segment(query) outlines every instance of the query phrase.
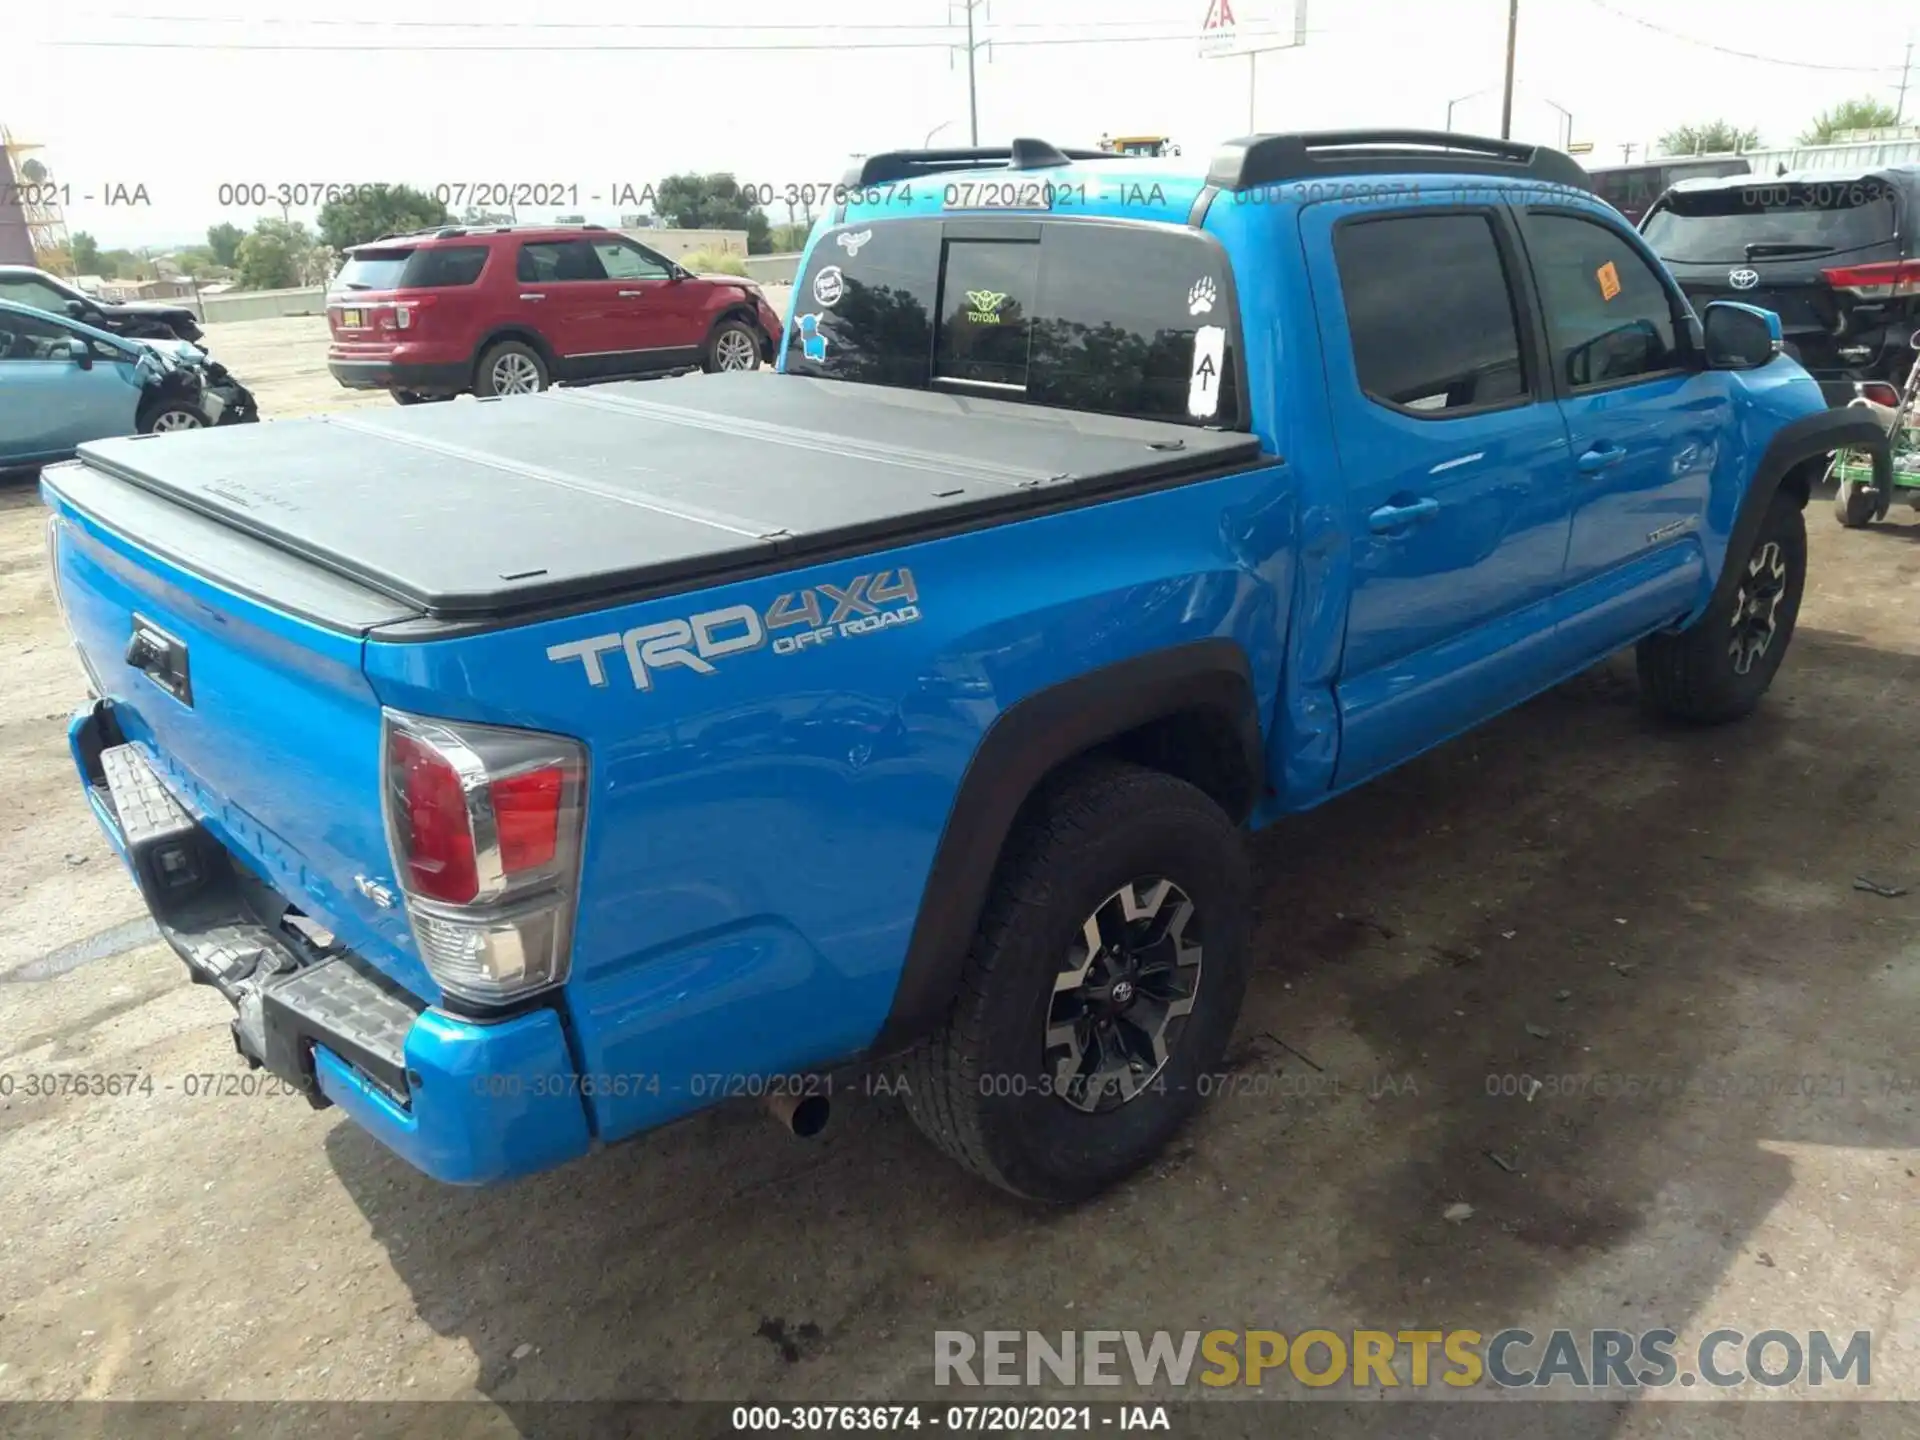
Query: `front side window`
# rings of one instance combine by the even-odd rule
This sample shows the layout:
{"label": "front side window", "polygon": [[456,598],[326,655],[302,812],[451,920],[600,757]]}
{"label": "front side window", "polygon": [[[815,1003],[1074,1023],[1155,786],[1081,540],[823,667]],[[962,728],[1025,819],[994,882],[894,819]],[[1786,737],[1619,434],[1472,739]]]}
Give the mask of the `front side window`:
{"label": "front side window", "polygon": [[1235,428],[1244,424],[1237,372],[1239,333],[1229,270],[1219,246],[1197,232],[1134,224],[1055,218],[997,225],[916,218],[843,227],[816,245],[797,290],[786,358],[789,373],[994,397],[1120,416]]}
{"label": "front side window", "polygon": [[1431,417],[1516,403],[1528,394],[1511,287],[1490,215],[1470,214],[1399,215],[1344,224],[1335,231],[1335,250],[1360,388],[1374,401]]}
{"label": "front side window", "polygon": [[630,242],[613,240],[597,242],[592,246],[608,278],[616,280],[659,280],[668,278],[670,270],[666,262]]}
{"label": "front side window", "polygon": [[70,297],[55,287],[33,278],[0,279],[0,299],[26,305],[49,313],[64,314]]}
{"label": "front side window", "polygon": [[1676,328],[1673,297],[1659,275],[1626,238],[1602,223],[1574,216],[1535,213],[1528,217],[1528,244],[1546,319],[1553,364],[1563,381],[1572,388],[1617,384],[1678,368],[1684,361]]}

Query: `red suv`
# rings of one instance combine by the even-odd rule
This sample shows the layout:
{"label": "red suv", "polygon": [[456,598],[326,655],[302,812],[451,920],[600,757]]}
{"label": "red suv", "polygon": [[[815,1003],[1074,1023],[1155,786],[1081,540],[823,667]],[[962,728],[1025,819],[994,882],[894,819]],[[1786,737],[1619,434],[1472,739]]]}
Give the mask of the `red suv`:
{"label": "red suv", "polygon": [[386,389],[403,405],[468,392],[483,396],[534,392],[558,383],[655,374],[683,369],[749,370],[771,361],[784,325],[754,282],[730,277],[702,278],[617,232],[591,225],[466,229],[452,226],[352,247],[328,297],[329,371],[347,389]]}

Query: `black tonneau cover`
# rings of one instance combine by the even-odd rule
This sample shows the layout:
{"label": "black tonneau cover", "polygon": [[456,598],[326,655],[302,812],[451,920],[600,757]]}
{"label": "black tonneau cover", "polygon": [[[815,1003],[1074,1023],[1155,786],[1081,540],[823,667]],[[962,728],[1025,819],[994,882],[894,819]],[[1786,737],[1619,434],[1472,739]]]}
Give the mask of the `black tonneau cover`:
{"label": "black tonneau cover", "polygon": [[439,618],[477,619],[626,592],[714,583],[736,572],[840,549],[904,543],[943,528],[1226,470],[1258,457],[1254,436],[956,396],[797,377],[742,374],[619,384],[474,403],[456,402],[90,443],[79,448],[84,463]]}

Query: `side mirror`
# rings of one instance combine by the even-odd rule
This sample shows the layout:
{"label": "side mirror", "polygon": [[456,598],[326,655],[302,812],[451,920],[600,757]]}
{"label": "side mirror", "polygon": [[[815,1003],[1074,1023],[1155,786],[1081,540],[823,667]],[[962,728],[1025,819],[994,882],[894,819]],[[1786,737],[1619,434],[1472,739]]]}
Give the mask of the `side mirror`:
{"label": "side mirror", "polygon": [[83,301],[75,299],[68,299],[64,304],[65,313],[76,319],[83,319],[87,312],[87,308]]}
{"label": "side mirror", "polygon": [[83,370],[90,370],[93,366],[93,357],[91,348],[87,341],[78,337],[69,337],[66,343],[68,356]]}
{"label": "side mirror", "polygon": [[677,262],[672,265],[669,274],[670,283],[678,283],[690,278],[691,272]]}
{"label": "side mirror", "polygon": [[1705,355],[1709,369],[1740,370],[1759,368],[1769,363],[1783,351],[1784,343],[1780,320],[1774,312],[1737,302],[1719,301],[1706,306],[1703,326]]}

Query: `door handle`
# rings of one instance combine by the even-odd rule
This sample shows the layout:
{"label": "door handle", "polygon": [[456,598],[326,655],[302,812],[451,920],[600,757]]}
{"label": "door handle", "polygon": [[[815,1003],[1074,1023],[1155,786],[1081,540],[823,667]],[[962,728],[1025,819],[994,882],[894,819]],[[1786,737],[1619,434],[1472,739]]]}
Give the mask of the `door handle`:
{"label": "door handle", "polygon": [[546,298],[542,293],[521,293],[518,298],[524,301],[540,301]]}
{"label": "door handle", "polygon": [[622,290],[618,292],[619,298],[644,298],[645,292],[636,290]]}
{"label": "door handle", "polygon": [[1597,473],[1621,462],[1626,458],[1627,452],[1624,448],[1608,444],[1589,449],[1580,456],[1577,463],[1580,471],[1588,474]]}
{"label": "door handle", "polygon": [[1376,534],[1390,533],[1406,529],[1437,514],[1440,508],[1439,501],[1430,496],[1404,505],[1387,505],[1373,511],[1369,517],[1369,527]]}

